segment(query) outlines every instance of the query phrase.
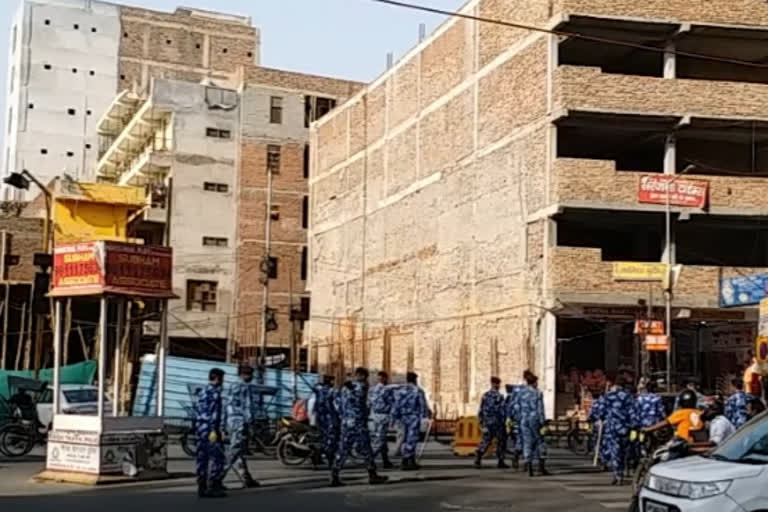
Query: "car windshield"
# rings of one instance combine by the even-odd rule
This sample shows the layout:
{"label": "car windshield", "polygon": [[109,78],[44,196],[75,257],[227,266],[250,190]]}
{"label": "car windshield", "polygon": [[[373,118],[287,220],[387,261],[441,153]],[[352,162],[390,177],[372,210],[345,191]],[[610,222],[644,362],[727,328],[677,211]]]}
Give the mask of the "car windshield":
{"label": "car windshield", "polygon": [[98,398],[98,390],[94,389],[81,389],[77,390],[70,390],[62,391],[68,403],[76,404],[89,403],[93,403],[97,402]]}
{"label": "car windshield", "polygon": [[748,463],[768,464],[768,415],[762,414],[739,430],[711,452],[710,456],[718,460]]}

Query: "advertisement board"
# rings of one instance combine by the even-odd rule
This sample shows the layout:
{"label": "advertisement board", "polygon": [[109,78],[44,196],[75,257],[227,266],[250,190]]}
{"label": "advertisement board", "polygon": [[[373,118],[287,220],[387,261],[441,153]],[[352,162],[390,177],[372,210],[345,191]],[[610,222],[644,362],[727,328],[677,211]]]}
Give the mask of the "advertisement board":
{"label": "advertisement board", "polygon": [[666,272],[667,265],[663,263],[631,262],[613,262],[613,279],[619,281],[663,281]]}
{"label": "advertisement board", "polygon": [[700,180],[694,180],[679,178],[673,175],[656,174],[640,176],[638,188],[638,203],[667,204],[667,191],[669,187],[669,205],[698,208],[706,208],[708,197],[708,182]]}
{"label": "advertisement board", "polygon": [[721,278],[720,283],[720,307],[728,307],[759,304],[767,295],[766,288],[768,285],[768,274],[754,274],[756,275]]}
{"label": "advertisement board", "polygon": [[76,444],[64,442],[49,442],[47,444],[47,456],[46,465],[47,469],[52,470],[83,473],[98,474],[100,466],[100,450],[98,445],[82,444]]}
{"label": "advertisement board", "polygon": [[57,246],[54,250],[53,286],[51,295],[58,296],[110,293],[135,296],[160,297],[172,298],[172,271],[173,265],[172,250],[167,247],[147,246],[129,243],[105,241],[98,241]]}
{"label": "advertisement board", "polygon": [[650,334],[645,336],[645,340],[644,344],[646,351],[664,351],[668,350],[669,346],[669,337],[665,335],[654,335]]}

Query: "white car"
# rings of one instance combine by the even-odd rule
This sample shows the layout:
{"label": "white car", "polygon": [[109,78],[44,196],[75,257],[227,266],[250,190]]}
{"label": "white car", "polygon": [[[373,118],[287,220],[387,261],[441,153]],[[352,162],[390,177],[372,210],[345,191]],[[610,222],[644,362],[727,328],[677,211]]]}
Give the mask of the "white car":
{"label": "white car", "polygon": [[[60,409],[63,414],[96,415],[98,409],[98,388],[90,385],[62,384],[60,387]],[[40,423],[44,426],[51,427],[53,419],[52,389],[48,388],[43,394],[37,404],[37,412]],[[112,404],[105,395],[105,414],[111,415],[112,411]]]}
{"label": "white car", "polygon": [[708,454],[680,459],[652,467],[640,495],[640,511],[645,512],[760,512],[768,510],[768,415],[763,414],[746,425]]}

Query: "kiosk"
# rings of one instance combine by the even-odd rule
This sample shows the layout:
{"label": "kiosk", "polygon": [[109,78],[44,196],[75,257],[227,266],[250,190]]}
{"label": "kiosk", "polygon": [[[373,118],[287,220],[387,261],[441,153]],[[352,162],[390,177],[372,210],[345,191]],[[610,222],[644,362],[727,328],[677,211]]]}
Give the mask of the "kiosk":
{"label": "kiosk", "polygon": [[[53,285],[50,293],[54,308],[53,426],[48,436],[46,468],[38,479],[93,484],[122,479],[154,479],[167,477],[167,437],[164,431],[165,362],[168,343],[168,300],[175,297],[172,288],[172,252],[170,248],[147,246],[121,242],[98,241],[57,246],[54,250]],[[98,330],[98,405],[95,415],[66,414],[61,410],[60,371],[62,344],[62,301],[68,298],[98,300],[100,312]],[[157,398],[155,416],[137,417],[119,416],[120,364],[124,341],[131,338],[124,336],[126,312],[133,299],[156,301],[160,316],[160,341],[157,354],[158,360],[156,376]],[[113,348],[114,367],[112,373],[113,396],[111,403],[106,399],[107,361],[110,327],[114,327]],[[113,325],[108,324],[110,307],[117,311]]]}

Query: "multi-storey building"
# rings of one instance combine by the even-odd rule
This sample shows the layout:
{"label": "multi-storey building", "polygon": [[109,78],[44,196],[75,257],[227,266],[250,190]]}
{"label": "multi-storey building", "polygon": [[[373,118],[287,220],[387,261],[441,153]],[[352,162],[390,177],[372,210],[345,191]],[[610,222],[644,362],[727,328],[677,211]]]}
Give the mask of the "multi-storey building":
{"label": "multi-storey building", "polygon": [[[598,0],[471,0],[461,12],[558,31],[524,30],[471,19],[452,18],[369,87],[314,125],[312,133],[310,260],[311,319],[308,338],[321,369],[364,364],[399,374],[415,369],[441,409],[471,412],[493,373],[515,383],[527,367],[539,374],[550,416],[572,403],[568,371],[639,369],[642,350],[634,331],[636,318],[664,319],[664,288],[659,277],[628,272],[615,262],[673,262],[683,266],[672,293],[673,373],[678,381],[688,374],[703,374],[706,387],[713,387],[718,377],[740,369],[754,341],[757,313],[753,304],[765,289],[759,268],[768,266],[766,212],[759,199],[768,193],[764,153],[766,96],[768,86],[762,41],[768,34],[768,4],[761,1],[692,3],[680,0],[647,3]],[[665,231],[666,188],[672,179],[670,240]],[[764,289],[743,290],[749,283],[732,278],[756,275]],[[664,353],[651,352],[650,368],[664,371]]]}
{"label": "multi-storey building", "polygon": [[[233,80],[239,66],[259,64],[259,34],[247,17],[184,8],[168,13],[130,7],[94,0],[21,0],[10,34],[5,145],[2,175],[27,168],[44,183],[63,173],[76,178],[89,178],[98,159],[97,133],[100,114],[108,109],[117,91],[145,88],[153,76],[195,81],[208,77],[221,81]],[[4,196],[28,199],[22,192],[4,187]]]}
{"label": "multi-storey building", "polygon": [[[290,347],[292,336],[299,340],[301,325],[290,327],[291,298],[296,309],[308,316],[309,296],[305,291],[308,172],[308,125],[361,87],[355,83],[258,67],[242,67],[233,81],[238,84],[232,88],[219,86],[217,81],[196,82],[153,78],[143,94],[126,90],[118,94],[98,125],[101,151],[95,172],[99,179],[148,188],[147,207],[135,221],[132,235],[149,243],[168,244],[174,248],[174,287],[179,300],[171,302],[170,337],[177,341],[191,338],[207,340],[206,354],[223,356],[229,339],[232,356],[253,357],[260,343],[265,289],[269,295],[266,305],[275,310],[277,330],[268,332],[267,344],[269,348]],[[274,265],[271,271],[261,272],[267,255],[266,240],[270,241],[269,257]],[[266,178],[272,172],[271,201]]]}

